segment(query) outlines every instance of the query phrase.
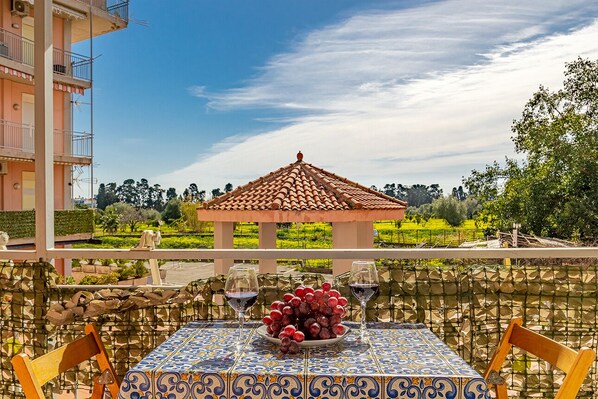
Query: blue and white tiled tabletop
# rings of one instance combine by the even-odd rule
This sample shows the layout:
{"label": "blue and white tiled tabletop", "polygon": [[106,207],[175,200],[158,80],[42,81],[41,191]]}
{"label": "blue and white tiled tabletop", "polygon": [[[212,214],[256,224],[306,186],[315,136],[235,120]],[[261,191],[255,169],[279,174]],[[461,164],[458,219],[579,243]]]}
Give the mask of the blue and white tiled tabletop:
{"label": "blue and white tiled tabletop", "polygon": [[276,346],[257,335],[255,331],[260,323],[247,323],[244,330],[246,338],[242,352],[236,356],[230,348],[237,338],[238,328],[236,322],[191,322],[174,334],[127,373],[121,385],[120,399],[158,398],[162,399],[201,398],[219,399],[338,398],[402,398],[489,399],[486,383],[481,376],[424,326],[389,323],[368,323],[371,344],[363,344],[358,341],[358,324],[346,323],[353,328],[345,339],[331,346],[303,349],[296,355],[282,355]]}

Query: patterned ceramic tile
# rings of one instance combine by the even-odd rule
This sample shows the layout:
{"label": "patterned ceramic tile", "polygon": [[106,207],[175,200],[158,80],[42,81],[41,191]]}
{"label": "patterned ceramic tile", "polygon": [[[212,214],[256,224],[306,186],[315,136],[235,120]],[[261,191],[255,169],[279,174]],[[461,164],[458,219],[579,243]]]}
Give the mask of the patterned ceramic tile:
{"label": "patterned ceramic tile", "polygon": [[185,326],[152,352],[128,373],[123,381],[119,398],[218,399],[230,398],[241,399],[381,398],[447,398],[488,399],[486,382],[431,332],[422,325],[387,323],[373,323],[367,327],[371,343],[362,343],[359,339],[357,323],[348,323],[353,329],[344,340],[333,345],[299,350],[297,355],[282,355],[274,344],[264,340],[255,333],[258,323],[248,323],[243,331],[244,346],[239,354],[230,349],[239,335],[235,322],[193,322]]}

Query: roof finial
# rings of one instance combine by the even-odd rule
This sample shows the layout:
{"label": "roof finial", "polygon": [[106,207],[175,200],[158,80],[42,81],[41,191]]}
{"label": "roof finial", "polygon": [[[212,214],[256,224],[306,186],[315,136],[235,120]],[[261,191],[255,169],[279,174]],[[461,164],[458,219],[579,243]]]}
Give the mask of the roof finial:
{"label": "roof finial", "polygon": [[302,161],[303,159],[303,155],[301,151],[300,150],[297,154],[297,159],[298,161]]}

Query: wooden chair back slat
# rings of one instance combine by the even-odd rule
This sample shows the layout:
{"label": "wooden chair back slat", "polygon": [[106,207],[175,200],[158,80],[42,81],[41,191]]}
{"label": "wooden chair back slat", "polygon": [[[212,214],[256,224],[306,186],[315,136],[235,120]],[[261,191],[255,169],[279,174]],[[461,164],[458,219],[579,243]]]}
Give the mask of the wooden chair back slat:
{"label": "wooden chair back slat", "polygon": [[99,349],[93,336],[87,335],[69,343],[37,358],[32,361],[32,369],[37,378],[39,383],[43,385],[73,367],[91,358],[99,353]]}
{"label": "wooden chair back slat", "polygon": [[577,355],[577,352],[569,348],[564,345],[544,336],[518,325],[516,325],[509,341],[513,345],[524,350],[529,353],[546,361],[566,373],[569,373],[571,367],[574,363]]}
{"label": "wooden chair back slat", "polygon": [[[27,399],[44,399],[44,394],[42,388],[44,384],[77,365],[95,357],[100,369],[100,374],[108,369],[113,377],[114,382],[106,385],[113,398],[117,398],[120,380],[116,375],[115,371],[110,362],[97,330],[93,324],[87,324],[85,328],[86,335],[32,360],[26,354],[20,354],[12,358],[13,367]],[[94,392],[103,392],[103,386],[94,388]]]}
{"label": "wooden chair back slat", "polygon": [[533,355],[546,361],[566,374],[565,378],[555,398],[560,399],[574,399],[582,385],[596,356],[595,352],[588,348],[583,348],[577,351],[522,326],[522,319],[515,318],[510,323],[492,357],[484,376],[490,385],[494,386],[497,399],[508,399],[506,383],[497,376],[506,358],[513,346],[520,348]]}

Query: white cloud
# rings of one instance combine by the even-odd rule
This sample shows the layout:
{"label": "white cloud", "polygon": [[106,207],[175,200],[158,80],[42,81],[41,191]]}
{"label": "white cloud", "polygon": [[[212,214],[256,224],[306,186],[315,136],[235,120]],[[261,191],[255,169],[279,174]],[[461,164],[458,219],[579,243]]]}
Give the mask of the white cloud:
{"label": "white cloud", "polygon": [[[210,107],[226,110],[242,107],[268,107],[304,111],[289,126],[257,135],[229,138],[185,168],[157,177],[182,190],[192,180],[208,190],[231,182],[237,186],[294,161],[297,150],[302,150],[306,161],[366,185],[390,183],[439,183],[446,189],[459,184],[462,175],[513,152],[510,125],[521,113],[523,106],[540,83],[554,89],[561,85],[565,63],[579,56],[598,58],[598,22],[587,19],[598,7],[589,2],[529,2],[517,6],[465,0],[443,2],[404,10],[366,13],[309,34],[290,52],[273,57],[258,76],[241,88],[210,96]],[[197,94],[205,96],[204,87]]]}

